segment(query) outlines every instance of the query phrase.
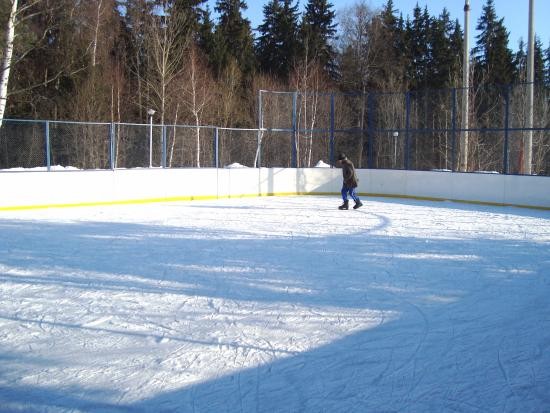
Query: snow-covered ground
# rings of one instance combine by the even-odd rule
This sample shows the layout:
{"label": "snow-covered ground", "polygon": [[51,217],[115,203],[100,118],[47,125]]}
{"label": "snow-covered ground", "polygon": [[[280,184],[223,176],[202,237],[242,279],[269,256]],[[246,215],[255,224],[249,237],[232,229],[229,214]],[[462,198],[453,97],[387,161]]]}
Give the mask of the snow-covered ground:
{"label": "snow-covered ground", "polygon": [[550,211],[366,197],[360,210],[338,211],[338,197],[307,196],[255,198],[140,205],[0,212],[0,412],[469,412],[550,412]]}

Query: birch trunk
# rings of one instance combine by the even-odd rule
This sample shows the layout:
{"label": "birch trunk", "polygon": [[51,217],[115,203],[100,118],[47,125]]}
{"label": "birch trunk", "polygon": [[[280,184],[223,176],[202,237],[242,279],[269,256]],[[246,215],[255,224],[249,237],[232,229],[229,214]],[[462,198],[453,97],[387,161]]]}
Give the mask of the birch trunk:
{"label": "birch trunk", "polygon": [[4,57],[2,63],[2,70],[0,78],[0,128],[2,125],[7,101],[8,83],[12,61],[15,37],[15,21],[17,12],[18,2],[17,0],[12,0],[12,7],[6,30],[6,44],[4,52]]}

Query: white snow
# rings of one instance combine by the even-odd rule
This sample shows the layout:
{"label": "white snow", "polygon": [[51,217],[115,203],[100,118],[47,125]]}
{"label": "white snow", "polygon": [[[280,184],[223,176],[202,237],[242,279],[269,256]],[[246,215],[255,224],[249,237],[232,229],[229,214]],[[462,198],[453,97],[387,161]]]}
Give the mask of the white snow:
{"label": "white snow", "polygon": [[319,160],[315,166],[315,167],[320,168],[330,168],[331,166],[323,161],[324,160]]}
{"label": "white snow", "polygon": [[[38,167],[28,168],[18,167],[6,169],[0,169],[0,171],[19,172],[42,172],[47,171],[47,167],[45,166],[40,166],[42,167]],[[80,169],[75,167],[70,166],[52,165],[50,167],[51,172],[52,171],[76,171]]]}
{"label": "white snow", "polygon": [[226,166],[224,167],[229,169],[238,168],[248,168],[248,167],[239,163],[233,163]]}
{"label": "white snow", "polygon": [[550,408],[550,211],[396,199],[364,198],[364,208],[339,212],[337,197],[307,196],[303,197],[270,197],[139,205],[0,212],[0,412],[446,412],[543,412]]}

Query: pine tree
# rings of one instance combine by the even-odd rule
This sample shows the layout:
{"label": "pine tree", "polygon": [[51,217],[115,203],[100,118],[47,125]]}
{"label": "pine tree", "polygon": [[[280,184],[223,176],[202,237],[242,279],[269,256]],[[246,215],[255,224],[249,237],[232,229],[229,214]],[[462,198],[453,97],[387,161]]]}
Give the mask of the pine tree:
{"label": "pine tree", "polygon": [[510,84],[514,79],[514,75],[513,56],[511,51],[508,47],[509,38],[509,34],[504,25],[503,18],[497,20],[494,4],[494,0],[487,0],[476,28],[480,33],[476,38],[476,45],[473,50],[474,63],[475,67],[475,81],[491,84]]}
{"label": "pine tree", "polygon": [[518,46],[518,51],[514,55],[514,66],[516,74],[515,77],[520,82],[525,82],[527,78],[527,59],[526,46],[524,41],[520,38]]}
{"label": "pine tree", "polygon": [[248,76],[252,74],[255,68],[256,64],[253,45],[253,38],[250,21],[242,16],[242,11],[247,9],[246,1],[241,0],[217,0],[215,11],[220,14],[218,26],[217,24],[214,37],[215,47],[215,69],[218,76],[224,67],[228,66],[230,60],[236,61],[244,74]]}
{"label": "pine tree", "polygon": [[449,12],[444,8],[439,18],[435,18],[431,19],[430,28],[430,51],[427,71],[429,80],[429,87],[438,89],[452,86],[452,79],[458,74],[459,66],[458,51],[462,50],[462,34],[457,20],[454,24],[450,21]]}
{"label": "pine tree", "polygon": [[406,24],[402,17],[397,18],[393,0],[387,0],[379,16],[381,36],[385,41],[380,46],[379,54],[380,58],[379,75],[377,81],[378,87],[384,88],[388,87],[395,89],[402,79],[404,75],[404,67],[407,60],[407,55]]}
{"label": "pine tree", "polygon": [[300,31],[302,41],[301,50],[302,58],[308,61],[317,60],[327,73],[334,78],[337,77],[337,70],[335,61],[336,53],[331,43],[336,39],[336,24],[334,23],[335,13],[332,9],[333,5],[326,0],[308,0],[302,20]]}
{"label": "pine tree", "polygon": [[423,12],[417,4],[413,11],[413,21],[407,20],[406,29],[406,36],[408,55],[408,60],[407,75],[411,89],[415,90],[420,88],[425,89],[428,85],[428,65],[430,56],[429,41],[430,18],[426,7]]}
{"label": "pine tree", "polygon": [[539,83],[544,82],[544,58],[543,45],[539,38],[536,35],[535,39],[535,43],[534,66],[534,82]]}
{"label": "pine tree", "polygon": [[196,40],[197,44],[202,51],[205,55],[211,67],[213,67],[213,57],[215,44],[214,35],[214,23],[211,19],[210,9],[207,6],[202,12],[200,17],[199,24],[196,35]]}
{"label": "pine tree", "polygon": [[543,79],[544,79],[544,83],[546,87],[550,87],[550,43],[548,47],[544,52],[544,57],[545,67]]}
{"label": "pine tree", "polygon": [[260,66],[263,71],[272,73],[283,79],[287,79],[292,66],[297,56],[298,50],[298,5],[292,5],[292,0],[272,0],[264,6],[264,20],[258,29],[260,34],[256,46],[256,51]]}

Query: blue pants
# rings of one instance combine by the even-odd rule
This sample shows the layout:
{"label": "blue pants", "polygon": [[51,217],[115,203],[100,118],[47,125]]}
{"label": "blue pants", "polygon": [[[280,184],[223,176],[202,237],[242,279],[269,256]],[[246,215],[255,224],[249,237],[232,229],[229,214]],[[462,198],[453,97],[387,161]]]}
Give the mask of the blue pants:
{"label": "blue pants", "polygon": [[343,201],[347,201],[348,199],[348,194],[356,203],[360,200],[356,193],[356,188],[350,188],[344,185],[343,186],[341,190],[341,193]]}

